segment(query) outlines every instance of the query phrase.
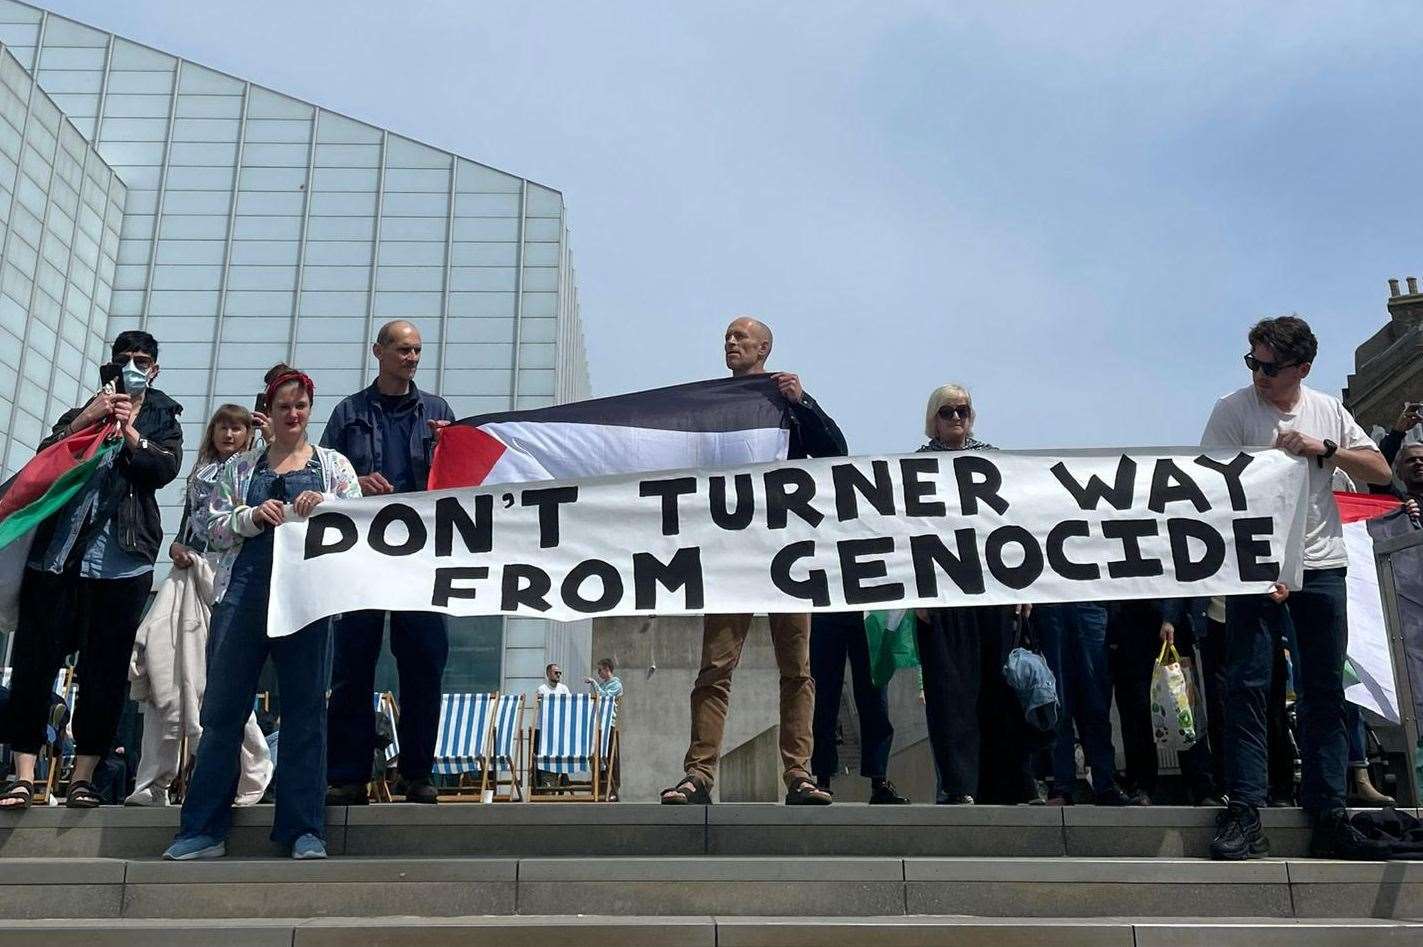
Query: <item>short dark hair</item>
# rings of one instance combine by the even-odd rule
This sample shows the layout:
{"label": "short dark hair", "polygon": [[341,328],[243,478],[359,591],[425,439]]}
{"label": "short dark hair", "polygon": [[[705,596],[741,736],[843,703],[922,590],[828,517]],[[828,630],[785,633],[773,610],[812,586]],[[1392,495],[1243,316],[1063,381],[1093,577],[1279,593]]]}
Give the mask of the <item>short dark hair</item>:
{"label": "short dark hair", "polygon": [[550,669],[558,666],[556,662],[551,662],[545,666],[545,675],[547,675],[549,670]]}
{"label": "short dark hair", "polygon": [[603,658],[597,662],[596,667],[600,669],[605,668],[611,673],[616,669],[613,660],[610,658]]}
{"label": "short dark hair", "polygon": [[127,330],[119,334],[115,339],[112,346],[112,355],[115,360],[120,356],[129,352],[140,352],[150,356],[156,361],[158,357],[158,343],[154,336],[144,330]]}
{"label": "short dark hair", "polygon": [[1254,325],[1247,336],[1251,346],[1264,345],[1271,349],[1281,361],[1297,363],[1312,363],[1318,352],[1318,342],[1308,324],[1302,319],[1293,315],[1263,319]]}

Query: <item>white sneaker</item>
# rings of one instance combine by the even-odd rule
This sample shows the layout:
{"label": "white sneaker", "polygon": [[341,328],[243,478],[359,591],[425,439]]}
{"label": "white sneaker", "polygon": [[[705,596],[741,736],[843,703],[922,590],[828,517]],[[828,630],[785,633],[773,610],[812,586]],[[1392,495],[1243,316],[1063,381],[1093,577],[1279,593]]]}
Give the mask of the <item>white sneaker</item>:
{"label": "white sneaker", "polygon": [[152,787],[146,787],[131,794],[124,801],[124,806],[147,807],[166,807],[170,805],[166,788]]}

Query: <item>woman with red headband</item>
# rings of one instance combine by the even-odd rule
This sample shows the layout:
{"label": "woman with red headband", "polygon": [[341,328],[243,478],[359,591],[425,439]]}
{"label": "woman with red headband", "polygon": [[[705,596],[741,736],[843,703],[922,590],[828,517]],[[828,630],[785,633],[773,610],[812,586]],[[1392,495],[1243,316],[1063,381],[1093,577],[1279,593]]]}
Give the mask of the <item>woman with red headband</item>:
{"label": "woman with red headband", "polygon": [[201,712],[203,735],[182,810],[180,832],[163,856],[174,861],[224,856],[244,724],[250,713],[262,667],[269,653],[274,661],[281,704],[282,734],[276,772],[276,807],[272,838],[298,859],[325,858],[326,720],[325,695],[329,623],[322,619],[287,637],[268,639],[266,618],[273,558],[273,529],[290,517],[307,517],[325,499],[361,496],[355,472],[344,455],[309,443],[307,433],[315,387],[308,375],[280,364],[266,374],[270,443],[233,457],[225,464],[210,506],[209,546],[222,552],[214,582],[215,604],[210,635],[211,673]]}

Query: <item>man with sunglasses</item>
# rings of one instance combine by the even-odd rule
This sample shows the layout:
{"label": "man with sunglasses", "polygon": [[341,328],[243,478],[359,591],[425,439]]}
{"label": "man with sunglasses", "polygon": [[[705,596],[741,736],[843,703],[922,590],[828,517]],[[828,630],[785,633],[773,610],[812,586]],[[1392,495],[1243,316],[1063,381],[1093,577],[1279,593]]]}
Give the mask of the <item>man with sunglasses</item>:
{"label": "man with sunglasses", "polygon": [[129,658],[148,595],[163,529],[155,493],[178,475],[182,453],[181,406],[150,384],[158,376],[158,342],[146,331],[125,331],[114,340],[111,363],[122,386],[104,386],[82,407],[66,411],[40,446],[41,450],[69,435],[106,422],[115,422],[121,441],[73,497],[36,529],[21,586],[19,615],[12,653],[13,684],[0,735],[16,752],[16,781],[0,798],[0,808],[26,808],[32,796],[36,754],[44,741],[52,684],[66,654],[78,649],[82,693],[74,720],[76,760],[65,804],[72,808],[93,808],[101,802],[91,783],[96,764],[110,752],[125,699]]}
{"label": "man with sunglasses", "polygon": [[1340,517],[1332,495],[1332,475],[1337,467],[1359,483],[1388,483],[1391,474],[1382,454],[1338,399],[1303,385],[1317,352],[1317,340],[1307,324],[1294,315],[1259,321],[1247,334],[1251,351],[1243,357],[1254,382],[1217,402],[1203,433],[1201,447],[1275,447],[1307,459],[1309,475],[1302,588],[1291,592],[1279,583],[1268,596],[1238,596],[1227,599],[1225,672],[1226,682],[1224,750],[1229,807],[1220,815],[1211,847],[1213,859],[1236,860],[1269,854],[1257,810],[1267,802],[1267,698],[1271,678],[1273,617],[1282,608],[1287,610],[1296,630],[1302,774],[1301,805],[1315,822],[1310,853],[1319,857],[1366,857],[1359,834],[1349,825],[1345,806],[1348,757],[1342,676],[1347,642],[1345,571],[1347,560]]}

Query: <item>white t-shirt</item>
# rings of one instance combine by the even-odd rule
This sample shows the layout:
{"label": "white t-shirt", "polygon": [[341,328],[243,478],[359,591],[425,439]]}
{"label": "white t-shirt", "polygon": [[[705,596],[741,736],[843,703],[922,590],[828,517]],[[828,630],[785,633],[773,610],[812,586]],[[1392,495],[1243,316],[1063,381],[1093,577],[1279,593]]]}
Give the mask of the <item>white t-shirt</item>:
{"label": "white t-shirt", "polygon": [[567,685],[561,682],[551,688],[546,681],[538,685],[537,692],[538,696],[541,697],[551,694],[560,694],[567,695],[571,693]]}
{"label": "white t-shirt", "polygon": [[[1301,397],[1292,413],[1283,412],[1262,398],[1253,386],[1246,386],[1216,402],[1201,439],[1201,447],[1232,447],[1265,448],[1273,446],[1278,434],[1285,431],[1296,431],[1316,438],[1333,440],[1341,449],[1367,448],[1379,449],[1337,399],[1301,385]],[[1334,462],[1327,459],[1321,467],[1316,458],[1308,458],[1308,506],[1305,532],[1304,569],[1321,569],[1345,567],[1347,559],[1339,513],[1332,494]]]}

